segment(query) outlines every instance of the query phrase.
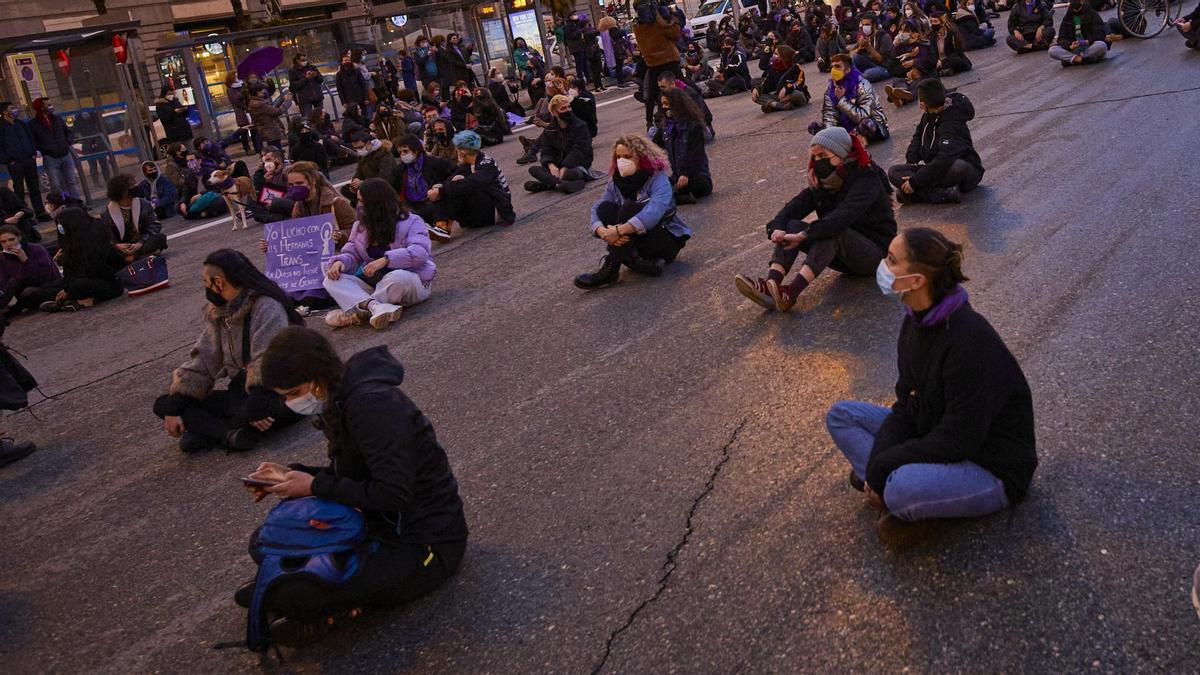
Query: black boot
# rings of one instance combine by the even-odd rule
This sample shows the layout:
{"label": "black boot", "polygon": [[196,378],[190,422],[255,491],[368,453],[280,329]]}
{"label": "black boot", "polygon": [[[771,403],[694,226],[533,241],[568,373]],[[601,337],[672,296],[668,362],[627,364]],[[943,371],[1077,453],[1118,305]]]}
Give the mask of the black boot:
{"label": "black boot", "polygon": [[674,194],[676,205],[689,205],[697,203],[696,197],[688,190],[680,190]]}
{"label": "black boot", "polygon": [[579,289],[592,289],[602,287],[617,281],[619,277],[621,262],[614,256],[610,254],[603,258],[599,269],[595,272],[582,274],[575,278],[574,283]]}
{"label": "black boot", "polygon": [[657,258],[650,261],[635,254],[624,263],[633,271],[647,276],[658,277],[662,275],[666,265],[665,259]]}
{"label": "black boot", "polygon": [[961,202],[961,197],[959,189],[955,186],[945,188],[932,188],[922,191],[920,195],[920,200],[926,203],[933,204],[956,204]]}

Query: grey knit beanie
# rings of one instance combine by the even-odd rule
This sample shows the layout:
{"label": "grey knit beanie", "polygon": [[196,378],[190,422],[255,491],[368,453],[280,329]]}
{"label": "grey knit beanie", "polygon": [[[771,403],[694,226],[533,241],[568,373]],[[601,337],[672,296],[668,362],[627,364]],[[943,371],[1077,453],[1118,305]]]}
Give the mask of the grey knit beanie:
{"label": "grey knit beanie", "polygon": [[815,134],[811,142],[812,146],[820,145],[832,152],[838,157],[843,159],[847,157],[851,150],[853,145],[850,135],[843,127],[836,126],[822,129]]}

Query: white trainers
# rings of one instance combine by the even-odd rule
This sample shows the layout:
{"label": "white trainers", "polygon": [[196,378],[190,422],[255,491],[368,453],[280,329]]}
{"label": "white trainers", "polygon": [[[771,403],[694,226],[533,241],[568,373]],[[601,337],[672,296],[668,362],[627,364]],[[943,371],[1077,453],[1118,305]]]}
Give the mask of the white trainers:
{"label": "white trainers", "polygon": [[363,323],[365,318],[370,316],[365,310],[357,309],[346,311],[339,309],[335,309],[328,312],[325,317],[325,321],[328,326],[335,328],[346,327]]}
{"label": "white trainers", "polygon": [[379,302],[373,302],[370,308],[370,325],[375,329],[380,330],[386,327],[391,323],[399,319],[403,309],[401,306]]}

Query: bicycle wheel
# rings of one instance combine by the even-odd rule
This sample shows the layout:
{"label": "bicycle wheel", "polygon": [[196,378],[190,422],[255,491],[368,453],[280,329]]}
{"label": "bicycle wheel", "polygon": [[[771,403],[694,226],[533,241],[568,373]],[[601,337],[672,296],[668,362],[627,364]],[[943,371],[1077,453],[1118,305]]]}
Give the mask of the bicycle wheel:
{"label": "bicycle wheel", "polygon": [[1171,13],[1170,0],[1119,0],[1117,12],[1120,23],[1132,36],[1144,39],[1153,38],[1163,31],[1169,23]]}

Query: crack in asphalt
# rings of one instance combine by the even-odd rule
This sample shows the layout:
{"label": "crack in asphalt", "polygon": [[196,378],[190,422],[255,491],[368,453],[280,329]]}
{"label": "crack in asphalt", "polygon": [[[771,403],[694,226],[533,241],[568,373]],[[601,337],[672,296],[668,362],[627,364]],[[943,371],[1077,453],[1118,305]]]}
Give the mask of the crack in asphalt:
{"label": "crack in asphalt", "polygon": [[621,634],[630,628],[641,612],[658,599],[666,589],[673,574],[677,567],[677,558],[689,541],[694,529],[693,521],[700,504],[715,488],[715,482],[724,465],[730,460],[732,447],[749,419],[744,417],[732,432],[729,438],[722,448],[720,458],[713,468],[703,488],[693,501],[688,511],[683,535],[672,549],[668,552],[666,562],[662,565],[663,575],[659,578],[657,588],[654,593],[635,608],[623,624],[611,632],[606,642],[604,652],[599,662],[591,672],[596,675],[602,671],[611,654],[614,643]]}

